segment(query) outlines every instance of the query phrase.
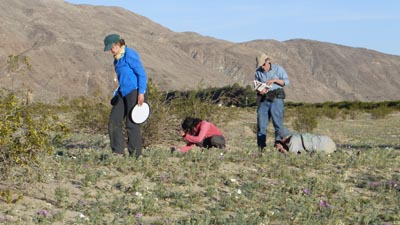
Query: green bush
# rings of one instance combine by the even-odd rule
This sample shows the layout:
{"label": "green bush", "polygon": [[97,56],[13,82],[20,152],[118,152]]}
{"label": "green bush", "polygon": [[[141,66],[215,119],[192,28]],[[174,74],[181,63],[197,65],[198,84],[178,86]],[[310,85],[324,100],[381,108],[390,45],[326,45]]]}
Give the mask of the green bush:
{"label": "green bush", "polygon": [[327,107],[323,107],[321,110],[321,114],[331,119],[336,119],[340,112],[341,111],[337,108]]}
{"label": "green bush", "polygon": [[317,119],[318,119],[317,113],[315,109],[314,108],[306,107],[301,107],[296,109],[296,116],[294,120],[293,125],[295,130],[301,132],[310,132],[317,127],[318,123]]}
{"label": "green bush", "polygon": [[289,109],[289,116],[292,116],[290,109],[296,109],[304,107],[312,108],[313,110],[317,110],[320,116],[325,116],[329,118],[334,119],[340,116],[344,119],[348,116],[352,119],[360,112],[366,112],[370,113],[372,118],[377,119],[386,117],[389,114],[400,110],[400,101],[394,101],[372,102],[365,102],[355,101],[351,102],[347,101],[340,101],[342,102],[337,102],[311,103],[300,103],[286,102],[286,108]]}
{"label": "green bush", "polygon": [[6,177],[14,166],[29,166],[39,163],[41,154],[52,154],[53,148],[51,144],[51,136],[48,134],[55,129],[48,121],[50,121],[48,115],[44,114],[37,118],[32,117],[26,108],[16,96],[14,93],[8,93],[1,92],[0,97],[0,173]]}
{"label": "green bush", "polygon": [[95,133],[99,132],[104,134],[108,132],[107,131],[109,117],[111,106],[103,100],[97,97],[81,97],[74,99],[69,103],[72,110],[76,113],[74,117],[74,128],[88,133]]}

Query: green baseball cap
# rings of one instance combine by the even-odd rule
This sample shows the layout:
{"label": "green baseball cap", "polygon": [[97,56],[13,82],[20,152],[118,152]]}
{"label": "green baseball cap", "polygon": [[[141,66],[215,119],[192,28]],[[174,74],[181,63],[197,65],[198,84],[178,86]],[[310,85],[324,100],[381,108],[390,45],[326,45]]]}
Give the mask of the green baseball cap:
{"label": "green baseball cap", "polygon": [[104,46],[104,51],[108,51],[111,50],[112,46],[112,44],[113,44],[121,40],[121,39],[120,35],[116,34],[109,34],[111,35],[107,35],[104,39],[104,43],[105,47]]}

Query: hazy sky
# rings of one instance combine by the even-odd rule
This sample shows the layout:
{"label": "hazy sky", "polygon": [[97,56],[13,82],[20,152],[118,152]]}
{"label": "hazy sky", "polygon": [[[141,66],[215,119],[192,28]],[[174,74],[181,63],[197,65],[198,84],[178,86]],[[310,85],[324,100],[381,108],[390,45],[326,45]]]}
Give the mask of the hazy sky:
{"label": "hazy sky", "polygon": [[143,0],[139,1],[131,0],[65,0],[75,4],[83,4],[117,6],[125,8],[135,13],[146,17],[176,32],[191,31],[204,35],[235,42],[244,42],[259,39],[272,39],[280,41],[299,38],[328,42],[354,47],[359,47],[371,49],[390,54],[400,55],[400,0],[282,0],[278,1],[266,0],[262,1],[248,0],[204,0],[200,1],[188,0]]}

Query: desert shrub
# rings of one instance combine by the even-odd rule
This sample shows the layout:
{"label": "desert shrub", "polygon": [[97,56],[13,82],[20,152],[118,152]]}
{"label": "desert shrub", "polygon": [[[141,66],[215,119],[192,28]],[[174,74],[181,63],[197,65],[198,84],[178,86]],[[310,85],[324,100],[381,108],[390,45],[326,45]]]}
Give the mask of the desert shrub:
{"label": "desert shrub", "polygon": [[51,144],[51,137],[50,132],[54,131],[57,127],[50,123],[51,117],[47,114],[43,114],[36,118],[31,115],[14,93],[7,93],[1,92],[0,95],[0,169],[2,176],[7,176],[14,166],[30,166],[39,163],[40,156],[52,154],[53,148]]}
{"label": "desert shrub", "polygon": [[340,111],[338,108],[328,107],[323,107],[321,110],[321,115],[323,115],[331,119],[335,119],[339,115]]}
{"label": "desert shrub", "polygon": [[389,107],[381,106],[382,107],[374,108],[366,111],[370,113],[372,118],[376,119],[380,119],[384,118],[388,115],[393,112],[393,109],[387,108]]}
{"label": "desert shrub", "polygon": [[[214,99],[210,96],[205,96],[201,98],[196,97],[196,92],[192,92],[187,98],[180,98],[176,99],[170,104],[172,108],[173,112],[180,119],[180,123],[185,117],[191,117],[198,118],[212,122],[218,125],[219,124],[224,123],[233,118],[237,115],[234,105],[228,106],[219,105],[220,99]],[[222,98],[224,96],[219,96]]]}
{"label": "desert shrub", "polygon": [[212,92],[205,96],[202,90],[188,92],[183,95],[179,95],[173,98],[168,98],[167,94],[160,92],[150,79],[149,81],[148,86],[148,102],[151,108],[151,113],[148,121],[143,126],[142,139],[143,137],[143,145],[146,146],[150,144],[158,144],[167,141],[175,140],[178,138],[177,133],[180,128],[180,124],[184,118],[189,116],[203,119],[217,123],[226,121],[229,118],[226,113],[229,113],[230,117],[234,116],[234,110],[231,108],[221,107],[217,105],[218,99],[213,99]]}
{"label": "desert shrub", "polygon": [[180,118],[184,118],[184,117],[188,116],[205,119],[206,118],[210,118],[217,115],[214,114],[215,110],[218,106],[216,104],[215,100],[213,100],[208,97],[204,97],[204,99],[196,97],[196,92],[192,90],[186,98],[182,97],[174,99],[170,104],[172,108],[174,113]]}
{"label": "desert shrub", "polygon": [[96,133],[98,132],[103,133],[107,133],[107,127],[111,106],[106,102],[102,99],[94,97],[80,97],[70,101],[70,106],[72,110],[76,113],[74,116],[74,120],[73,124],[74,128],[85,132],[92,133]]}
{"label": "desert shrub", "polygon": [[294,129],[300,132],[310,132],[317,127],[318,123],[317,119],[318,119],[317,113],[315,109],[310,107],[300,107],[296,109],[296,116],[293,123]]}
{"label": "desert shrub", "polygon": [[173,129],[173,127],[177,127],[178,123],[178,119],[175,114],[172,113],[172,108],[167,105],[165,95],[157,89],[157,88],[150,78],[148,84],[147,97],[147,101],[150,106],[150,116],[148,120],[142,125],[142,132],[143,146],[147,146],[151,144],[155,144],[164,142],[168,140],[174,139],[176,135],[176,130]]}
{"label": "desert shrub", "polygon": [[216,88],[208,89],[201,91],[198,92],[201,93],[207,93],[211,94],[212,98],[209,98],[213,100],[218,100],[218,102],[224,105],[228,106],[232,106],[232,105],[240,107],[255,106],[257,97],[256,93],[253,88],[249,85],[245,87],[240,86],[238,83],[233,84],[233,85],[220,88]]}
{"label": "desert shrub", "polygon": [[357,112],[367,112],[371,113],[372,117],[377,118],[381,118],[393,112],[400,110],[400,101],[394,101],[372,102],[365,102],[355,101],[351,102],[347,101],[340,101],[342,102],[337,102],[311,103],[302,103],[286,102],[286,109],[295,109],[301,107],[311,107],[320,110],[321,115],[323,115],[333,119],[340,115],[345,118],[347,114],[353,118]]}
{"label": "desert shrub", "polygon": [[342,109],[341,116],[343,120],[344,120],[348,118],[352,120],[354,120],[356,118],[357,114],[358,111],[354,110],[352,110],[344,109],[343,111]]}
{"label": "desert shrub", "polygon": [[182,91],[184,92],[177,91],[169,92],[166,97],[169,99],[181,97],[188,98],[192,95],[196,98],[204,100],[208,100],[218,104],[219,105],[229,106],[244,107],[252,107],[256,105],[256,101],[257,97],[256,93],[253,88],[249,84],[245,87],[241,87],[239,84],[235,83],[235,84],[223,87],[218,88],[214,87],[204,89],[198,88],[198,90],[188,91]]}

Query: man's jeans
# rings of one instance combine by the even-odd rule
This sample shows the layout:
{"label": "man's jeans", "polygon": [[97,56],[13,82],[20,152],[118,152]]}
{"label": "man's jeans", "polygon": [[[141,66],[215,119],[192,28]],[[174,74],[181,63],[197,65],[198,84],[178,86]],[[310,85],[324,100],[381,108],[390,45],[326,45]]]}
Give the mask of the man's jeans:
{"label": "man's jeans", "polygon": [[284,100],[280,98],[276,98],[271,102],[266,100],[262,101],[258,107],[257,112],[257,124],[258,128],[257,137],[257,144],[259,149],[264,149],[266,146],[267,130],[270,118],[271,118],[274,126],[275,132],[275,143],[281,139],[279,136],[279,130],[283,127],[284,105]]}
{"label": "man's jeans", "polygon": [[131,120],[130,115],[131,111],[137,102],[137,97],[138,95],[137,90],[134,90],[125,97],[119,96],[119,100],[116,105],[114,105],[111,111],[108,128],[109,131],[110,143],[113,153],[121,154],[125,154],[124,149],[126,144],[124,135],[123,134],[123,120],[125,119],[126,128],[128,139],[128,151],[131,156],[135,155],[138,158],[141,154],[142,146],[140,125],[135,123]]}

